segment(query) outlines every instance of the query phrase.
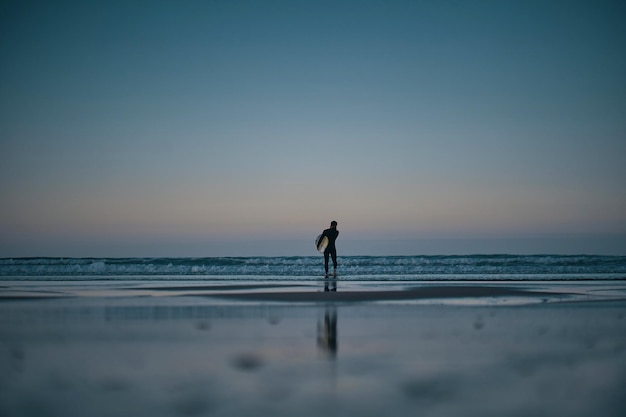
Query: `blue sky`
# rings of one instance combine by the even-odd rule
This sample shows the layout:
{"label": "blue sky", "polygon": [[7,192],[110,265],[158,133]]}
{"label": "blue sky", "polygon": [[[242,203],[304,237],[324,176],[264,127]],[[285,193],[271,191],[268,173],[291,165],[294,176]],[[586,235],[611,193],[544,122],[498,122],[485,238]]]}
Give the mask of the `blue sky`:
{"label": "blue sky", "polygon": [[491,1],[54,1],[7,1],[0,8],[0,256],[197,256],[314,254],[313,238],[335,218],[339,223],[343,254],[502,253],[626,253],[626,7],[619,1]]}

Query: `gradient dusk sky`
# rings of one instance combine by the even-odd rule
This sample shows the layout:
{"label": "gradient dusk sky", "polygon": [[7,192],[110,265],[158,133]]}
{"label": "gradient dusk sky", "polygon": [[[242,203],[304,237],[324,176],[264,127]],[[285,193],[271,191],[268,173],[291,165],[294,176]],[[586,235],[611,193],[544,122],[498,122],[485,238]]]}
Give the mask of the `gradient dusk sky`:
{"label": "gradient dusk sky", "polygon": [[598,253],[626,255],[626,3],[622,1],[504,1],[234,1],[18,1],[0,3],[0,256],[177,256],[314,255],[313,238],[335,218],[342,233],[338,242],[340,254]]}

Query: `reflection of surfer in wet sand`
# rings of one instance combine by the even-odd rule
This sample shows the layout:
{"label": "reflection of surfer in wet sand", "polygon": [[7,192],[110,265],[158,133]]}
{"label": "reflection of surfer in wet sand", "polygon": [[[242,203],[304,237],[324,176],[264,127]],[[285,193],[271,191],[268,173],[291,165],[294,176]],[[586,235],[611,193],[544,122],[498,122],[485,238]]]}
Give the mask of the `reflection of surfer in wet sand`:
{"label": "reflection of surfer in wet sand", "polygon": [[328,244],[324,251],[324,262],[325,274],[327,278],[329,275],[329,257],[331,257],[333,262],[333,276],[336,276],[337,272],[337,253],[336,249],[335,242],[339,234],[336,221],[332,221],[329,228],[324,230],[321,237],[327,237],[328,241]]}
{"label": "reflection of surfer in wet sand", "polygon": [[318,336],[317,340],[319,348],[323,351],[329,354],[332,359],[337,355],[337,313],[335,308],[328,308],[327,306],[325,313],[323,322],[318,322]]}

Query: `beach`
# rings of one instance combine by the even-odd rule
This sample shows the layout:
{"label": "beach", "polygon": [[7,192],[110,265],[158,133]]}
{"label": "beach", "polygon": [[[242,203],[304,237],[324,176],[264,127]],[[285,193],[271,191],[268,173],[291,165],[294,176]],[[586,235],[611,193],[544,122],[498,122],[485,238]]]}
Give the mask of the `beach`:
{"label": "beach", "polygon": [[324,280],[301,283],[290,281],[263,282],[147,281],[4,281],[0,290],[0,416],[112,416],[133,415],[172,416],[319,416],[379,415],[480,416],[524,415],[543,416],[622,416],[626,410],[623,387],[626,382],[626,285],[624,281],[550,282],[436,282],[338,282],[336,291],[326,291]]}
{"label": "beach", "polygon": [[12,1],[0,4],[0,322],[0,417],[626,417],[626,23],[626,1],[65,1]]}

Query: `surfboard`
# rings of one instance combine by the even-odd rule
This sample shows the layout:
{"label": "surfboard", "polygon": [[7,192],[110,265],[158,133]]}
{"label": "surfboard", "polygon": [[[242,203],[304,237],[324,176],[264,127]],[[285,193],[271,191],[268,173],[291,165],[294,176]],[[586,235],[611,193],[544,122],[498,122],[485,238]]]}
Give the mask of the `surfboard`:
{"label": "surfboard", "polygon": [[327,237],[320,234],[315,240],[316,247],[319,252],[323,253],[326,248],[327,247],[329,242]]}

